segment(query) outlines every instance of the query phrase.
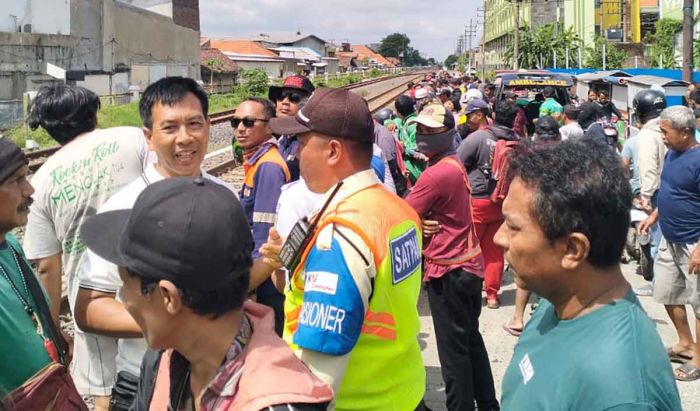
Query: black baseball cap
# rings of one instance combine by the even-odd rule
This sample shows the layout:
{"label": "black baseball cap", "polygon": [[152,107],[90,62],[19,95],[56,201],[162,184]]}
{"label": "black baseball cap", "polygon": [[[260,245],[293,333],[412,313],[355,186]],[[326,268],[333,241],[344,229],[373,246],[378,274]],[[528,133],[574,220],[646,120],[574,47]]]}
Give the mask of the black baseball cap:
{"label": "black baseball cap", "polygon": [[199,177],[173,177],[151,184],[140,194],[131,210],[118,210],[97,214],[82,225],[80,234],[87,247],[99,256],[142,277],[158,280],[170,280],[179,287],[201,291],[213,291],[243,275],[249,274],[254,243],[245,214],[239,201],[229,189],[210,180]]}
{"label": "black baseball cap", "polygon": [[366,101],[360,96],[352,92],[338,88],[319,88],[312,95],[304,107],[298,111],[294,117],[286,117],[272,118],[269,123],[273,133],[277,135],[299,135],[311,131],[315,131],[331,137],[343,138],[361,142],[374,142],[374,122]]}
{"label": "black baseball cap", "polygon": [[28,163],[28,161],[22,150],[13,142],[6,138],[0,138],[0,184],[1,184],[10,177],[19,169]]}
{"label": "black baseball cap", "polygon": [[281,86],[270,86],[268,93],[268,97],[271,101],[276,102],[280,99],[282,92],[286,89],[296,90],[302,92],[307,95],[309,95],[315,91],[315,87],[311,81],[306,77],[298,75],[294,75],[286,78]]}

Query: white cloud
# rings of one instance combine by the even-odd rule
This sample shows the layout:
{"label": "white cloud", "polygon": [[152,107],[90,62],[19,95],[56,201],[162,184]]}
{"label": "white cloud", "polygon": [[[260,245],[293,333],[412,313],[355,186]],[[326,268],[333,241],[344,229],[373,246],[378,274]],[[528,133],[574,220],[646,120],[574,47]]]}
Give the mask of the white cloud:
{"label": "white cloud", "polygon": [[[291,33],[297,30],[339,43],[347,40],[355,44],[377,43],[388,34],[399,32],[407,34],[412,46],[428,56],[441,60],[455,51],[458,36],[464,32],[464,26],[472,19],[476,20],[476,8],[483,6],[480,0],[448,0],[437,2],[407,0],[200,0],[201,35],[209,37],[227,37],[246,38],[262,33]],[[474,47],[478,44],[481,29],[472,40]]]}

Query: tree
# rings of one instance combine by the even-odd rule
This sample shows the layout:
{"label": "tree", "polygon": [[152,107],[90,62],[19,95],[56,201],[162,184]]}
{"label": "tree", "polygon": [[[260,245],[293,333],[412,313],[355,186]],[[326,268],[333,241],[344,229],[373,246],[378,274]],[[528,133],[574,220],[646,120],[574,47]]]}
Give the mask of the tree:
{"label": "tree", "polygon": [[253,69],[249,69],[241,70],[242,87],[243,87],[248,95],[262,96],[267,94],[269,86],[269,77],[263,68],[255,68]]}
{"label": "tree", "polygon": [[[528,28],[521,28],[520,33],[519,58],[519,67],[526,68],[543,68],[554,67],[556,62],[557,67],[567,67],[567,56],[569,66],[576,66],[578,51],[581,46],[581,42],[573,30],[573,26],[565,30],[562,23],[553,23],[541,26],[535,30],[531,30]],[[506,60],[512,63],[514,56],[513,44],[510,44],[507,49],[505,55]]]}
{"label": "tree", "polygon": [[454,55],[449,55],[446,59],[443,65],[449,69],[457,62],[458,58],[458,56]]}
{"label": "tree", "polygon": [[662,18],[655,23],[655,32],[650,38],[652,45],[651,49],[652,63],[653,67],[666,68],[674,68],[678,67],[675,57],[676,53],[676,35],[683,30],[683,23],[678,20],[667,18]]}
{"label": "tree", "polygon": [[220,70],[223,65],[223,64],[220,60],[213,58],[211,58],[205,62],[205,64],[208,68],[210,73],[210,93],[214,93],[214,87],[213,82],[214,76],[214,72]]}
{"label": "tree", "polygon": [[405,66],[427,65],[428,61],[422,57],[419,51],[411,47],[410,46],[410,40],[407,35],[400,33],[394,33],[382,38],[378,53],[385,57],[393,57],[400,58]]}
{"label": "tree", "polygon": [[394,57],[398,58],[403,56],[409,48],[410,40],[407,35],[400,33],[394,33],[387,36],[381,40],[381,43],[379,48],[378,53],[385,57]]}
{"label": "tree", "polygon": [[629,58],[627,51],[621,49],[616,45],[607,41],[607,40],[600,36],[595,39],[593,46],[586,48],[586,58],[585,65],[590,68],[601,69],[603,68],[603,61],[602,57],[603,45],[605,45],[605,52],[606,60],[605,69],[619,69],[623,67]]}

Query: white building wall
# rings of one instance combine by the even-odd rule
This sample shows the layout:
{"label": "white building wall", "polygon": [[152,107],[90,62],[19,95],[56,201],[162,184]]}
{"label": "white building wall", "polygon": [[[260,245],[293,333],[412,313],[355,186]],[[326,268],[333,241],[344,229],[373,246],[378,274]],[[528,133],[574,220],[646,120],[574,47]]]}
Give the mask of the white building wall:
{"label": "white building wall", "polygon": [[17,32],[20,26],[23,32],[27,24],[31,25],[31,32],[35,33],[50,34],[62,34],[66,35],[70,34],[70,0],[0,0],[0,31],[11,32]]}

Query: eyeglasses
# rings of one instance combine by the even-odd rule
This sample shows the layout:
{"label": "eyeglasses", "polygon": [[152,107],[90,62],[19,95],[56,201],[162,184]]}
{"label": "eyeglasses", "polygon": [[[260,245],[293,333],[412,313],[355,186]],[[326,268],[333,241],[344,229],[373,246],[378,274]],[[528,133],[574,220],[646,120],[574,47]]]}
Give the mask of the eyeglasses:
{"label": "eyeglasses", "polygon": [[268,122],[270,120],[266,119],[258,119],[250,117],[247,117],[243,118],[235,118],[231,119],[230,123],[234,129],[237,128],[240,123],[243,123],[244,127],[247,128],[252,128],[255,124],[256,121]]}
{"label": "eyeglasses", "polygon": [[292,104],[297,104],[301,101],[304,96],[300,93],[295,91],[288,90],[284,90],[280,95],[277,100],[278,101],[283,101],[286,97]]}

